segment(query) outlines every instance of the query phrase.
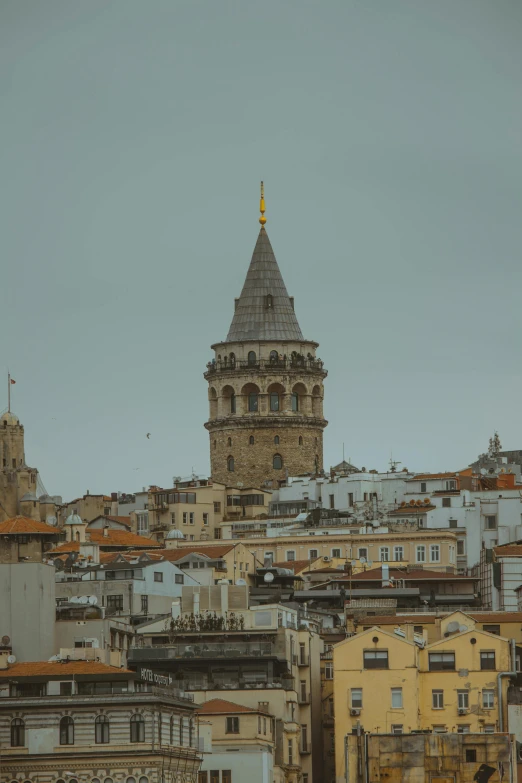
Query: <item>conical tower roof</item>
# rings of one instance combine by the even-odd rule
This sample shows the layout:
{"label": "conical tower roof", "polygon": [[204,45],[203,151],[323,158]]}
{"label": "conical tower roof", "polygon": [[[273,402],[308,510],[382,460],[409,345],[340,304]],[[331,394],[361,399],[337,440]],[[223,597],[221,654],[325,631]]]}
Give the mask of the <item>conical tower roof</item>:
{"label": "conical tower roof", "polygon": [[280,271],[268,236],[263,226],[260,231],[240,297],[237,301],[233,319],[227,337],[227,342],[239,342],[247,340],[291,340],[300,341],[304,339]]}

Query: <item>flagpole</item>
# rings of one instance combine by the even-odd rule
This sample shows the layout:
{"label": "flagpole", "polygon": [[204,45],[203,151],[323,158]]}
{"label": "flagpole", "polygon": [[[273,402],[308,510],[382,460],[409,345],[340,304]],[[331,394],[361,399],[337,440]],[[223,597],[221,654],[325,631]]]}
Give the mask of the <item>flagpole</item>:
{"label": "flagpole", "polygon": [[8,370],[8,412],[10,412],[10,389],[11,385],[10,378],[10,373]]}

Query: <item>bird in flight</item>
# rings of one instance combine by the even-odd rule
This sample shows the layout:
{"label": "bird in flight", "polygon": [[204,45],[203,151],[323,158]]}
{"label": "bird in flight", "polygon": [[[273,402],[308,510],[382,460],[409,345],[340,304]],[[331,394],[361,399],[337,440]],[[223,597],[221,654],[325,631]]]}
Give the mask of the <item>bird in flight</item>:
{"label": "bird in flight", "polygon": [[146,435],[147,439],[151,439],[150,438],[151,433],[147,433]]}

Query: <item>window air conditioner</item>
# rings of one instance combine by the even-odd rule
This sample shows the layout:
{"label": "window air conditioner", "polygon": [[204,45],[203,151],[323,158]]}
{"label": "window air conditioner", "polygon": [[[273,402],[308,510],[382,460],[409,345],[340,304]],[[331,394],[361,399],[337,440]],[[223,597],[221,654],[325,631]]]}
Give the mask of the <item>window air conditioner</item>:
{"label": "window air conditioner", "polygon": [[354,708],[350,709],[350,715],[353,716],[359,716],[361,713],[361,709],[357,708]]}

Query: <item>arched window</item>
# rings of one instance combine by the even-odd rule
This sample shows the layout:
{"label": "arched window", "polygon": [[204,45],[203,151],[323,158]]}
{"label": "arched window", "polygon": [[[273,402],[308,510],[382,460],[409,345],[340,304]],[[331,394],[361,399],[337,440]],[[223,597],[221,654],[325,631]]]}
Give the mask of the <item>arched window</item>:
{"label": "arched window", "polygon": [[232,352],[229,357],[230,361],[230,364],[232,368],[235,368],[236,358],[234,353]]}
{"label": "arched window", "polygon": [[276,453],[273,457],[273,469],[276,470],[281,470],[283,466],[283,461],[281,455],[277,454]]}
{"label": "arched window", "polygon": [[258,392],[250,392],[248,395],[248,412],[258,412]]}
{"label": "arched window", "polygon": [[298,443],[301,447],[303,444],[303,437],[301,436],[299,436]]}
{"label": "arched window", "polygon": [[256,364],[256,354],[253,350],[248,353],[248,359],[247,357],[248,365],[252,366]]}
{"label": "arched window", "polygon": [[234,458],[231,456],[229,456],[227,460],[227,468],[229,472],[234,472],[235,469],[234,464]]}
{"label": "arched window", "polygon": [[232,444],[232,440],[231,437],[228,437],[227,444],[229,446],[233,445]]}
{"label": "arched window", "polygon": [[217,447],[217,442],[215,439],[213,443],[214,449]]}
{"label": "arched window", "polygon": [[132,743],[145,742],[145,722],[143,716],[139,714],[135,714],[131,717],[130,724],[130,742]]}
{"label": "arched window", "polygon": [[176,725],[174,716],[171,716],[170,721],[170,745],[174,745],[175,743],[175,729]]}
{"label": "arched window", "polygon": [[141,776],[139,780],[139,783],[149,783],[148,778],[145,776]]}
{"label": "arched window", "polygon": [[95,720],[95,740],[96,744],[108,744],[110,740],[110,725],[108,717],[104,715],[98,715]]}
{"label": "arched window", "polygon": [[136,783],[136,778],[132,776],[128,776],[126,780],[126,783]]}
{"label": "arched window", "polygon": [[64,716],[60,721],[60,745],[74,745],[74,723],[73,719],[69,716]]}
{"label": "arched window", "polygon": [[293,412],[298,412],[299,410],[299,396],[297,392],[293,392],[291,398],[291,407]]}
{"label": "arched window", "polygon": [[270,410],[273,411],[279,411],[280,409],[280,400],[279,393],[277,392],[271,392],[270,395]]}
{"label": "arched window", "polygon": [[230,413],[235,414],[236,412],[236,396],[233,392],[230,396]]}
{"label": "arched window", "polygon": [[179,740],[179,745],[182,746],[184,745],[184,718],[180,716]]}
{"label": "arched window", "polygon": [[255,440],[254,437],[255,436],[250,436],[249,439],[249,445],[254,445]]}
{"label": "arched window", "polygon": [[280,437],[276,435],[274,438],[274,444],[277,445],[280,443]]}
{"label": "arched window", "polygon": [[279,356],[277,351],[276,350],[272,350],[269,355],[269,359],[271,364],[276,364],[278,361]]}
{"label": "arched window", "polygon": [[189,747],[193,747],[194,731],[194,727],[193,720],[189,718]]}
{"label": "arched window", "polygon": [[14,718],[11,723],[11,747],[21,747],[25,746],[25,724],[23,720],[19,718]]}

